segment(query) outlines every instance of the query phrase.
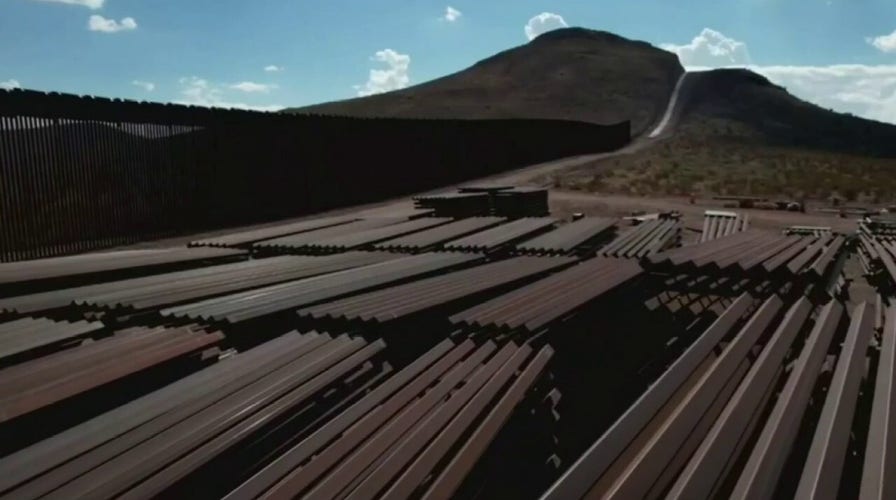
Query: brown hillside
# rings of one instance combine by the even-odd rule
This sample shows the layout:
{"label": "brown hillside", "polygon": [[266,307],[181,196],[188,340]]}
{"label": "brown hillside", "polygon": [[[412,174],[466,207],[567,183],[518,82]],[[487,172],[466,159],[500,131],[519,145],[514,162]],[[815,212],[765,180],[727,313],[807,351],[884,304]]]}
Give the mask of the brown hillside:
{"label": "brown hillside", "polygon": [[692,194],[735,194],[798,198],[822,199],[834,195],[865,202],[892,202],[896,196],[896,126],[834,112],[801,100],[761,76],[746,70],[716,70],[689,75],[682,93],[681,108],[674,131],[669,137],[630,154],[592,163],[563,173],[551,182],[586,191],[631,193],[637,195]]}
{"label": "brown hillside", "polygon": [[427,118],[532,118],[577,120],[598,123],[614,123],[631,119],[633,135],[639,135],[660,118],[679,75],[683,70],[675,55],[642,42],[632,41],[609,33],[578,28],[568,28],[547,33],[526,44],[495,55],[455,74],[401,90],[373,96],[346,100],[287,110],[287,112],[345,115]]}

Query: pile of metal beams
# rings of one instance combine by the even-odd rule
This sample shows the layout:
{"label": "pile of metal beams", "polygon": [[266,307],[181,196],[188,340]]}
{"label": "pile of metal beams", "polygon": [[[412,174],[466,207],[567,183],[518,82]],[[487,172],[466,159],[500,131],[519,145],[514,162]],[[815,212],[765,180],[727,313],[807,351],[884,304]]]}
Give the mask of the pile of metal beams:
{"label": "pile of metal beams", "polygon": [[[868,429],[860,498],[888,498],[896,482],[892,473],[887,432],[893,432],[893,357],[896,350],[896,325],[890,321],[884,334],[870,424],[854,420],[869,345],[873,332],[873,307],[864,303],[854,309],[842,346],[833,341],[840,326],[844,307],[835,300],[820,308],[814,321],[810,321],[813,306],[803,297],[788,307],[774,294],[751,314],[755,300],[746,293],[736,300],[545,494],[543,499],[608,498],[764,498],[781,497],[812,498],[859,497],[857,485],[841,483],[850,442],[854,427]],[[830,349],[840,351],[827,392],[816,389],[822,366]],[[813,433],[809,443],[796,441],[802,427]],[[811,409],[813,395],[824,403],[820,411]],[[784,477],[785,467],[796,473]],[[891,310],[889,319],[896,320],[896,310]]]}
{"label": "pile of metal beams", "polygon": [[516,188],[511,190],[504,190],[498,191],[492,194],[492,213],[497,216],[514,217],[526,217],[545,216],[550,213],[548,203],[548,190],[543,188]]}
{"label": "pile of metal beams", "polygon": [[354,216],[339,216],[335,217],[319,218],[292,223],[282,224],[244,231],[218,236],[205,238],[191,242],[189,246],[234,247],[243,247],[260,241],[334,226],[356,221],[358,218]]}
{"label": "pile of metal beams", "polygon": [[583,218],[564,225],[559,228],[517,245],[517,250],[524,253],[554,255],[563,255],[591,249],[596,240],[608,235],[617,223],[617,219],[607,218]]}
{"label": "pile of metal beams", "polygon": [[405,284],[314,306],[299,310],[301,316],[317,319],[328,317],[334,320],[383,323],[401,318],[429,309],[445,305],[457,300],[498,287],[523,281],[574,263],[574,258],[545,258],[524,256],[516,257]]}
{"label": "pile of metal beams", "polygon": [[[451,498],[464,487],[465,479],[475,471],[477,464],[515,412],[531,419],[530,412],[517,408],[545,370],[553,352],[549,346],[536,351],[530,345],[505,344],[501,349],[490,340],[477,347],[473,341],[467,340],[456,345],[451,341],[444,341],[287,451],[225,497],[229,499],[248,498],[410,498]],[[519,457],[501,455],[500,460],[505,464],[519,462]],[[495,479],[506,484],[507,475]]]}
{"label": "pile of metal beams", "polygon": [[78,341],[82,338],[103,329],[104,325],[98,322],[79,321],[73,322],[62,321],[58,322],[43,318],[28,318],[0,324],[0,365],[8,363],[11,356],[19,357],[36,349],[45,349]]}
{"label": "pile of metal beams", "polygon": [[155,275],[0,299],[0,311],[12,314],[26,314],[66,307],[74,304],[93,309],[140,311],[274,284],[393,260],[401,256],[385,252],[347,252],[328,256],[281,256]]}
{"label": "pile of metal beams", "polygon": [[471,264],[483,257],[479,254],[441,253],[425,253],[392,260],[381,263],[280,284],[161,310],[161,315],[172,318],[187,318],[228,323],[232,324],[295,309],[316,303],[358,293],[407,279],[424,277],[431,273],[443,272],[456,267]]}
{"label": "pile of metal beams", "polygon": [[452,323],[473,328],[488,328],[510,330],[523,329],[530,332],[534,332],[547,325],[564,317],[643,273],[641,266],[634,261],[608,258],[596,258],[576,265],[568,269],[449,317]]}
{"label": "pile of metal beams", "polygon": [[420,208],[432,209],[437,217],[453,217],[458,218],[463,217],[486,216],[492,214],[492,203],[490,194],[486,192],[465,192],[463,193],[446,193],[418,196],[413,198],[416,206]]}
{"label": "pile of metal beams", "polygon": [[556,219],[549,217],[537,217],[535,218],[524,218],[445,243],[443,249],[451,251],[478,252],[492,252],[543,232],[555,225]]}
{"label": "pile of metal beams", "polygon": [[256,242],[251,247],[257,250],[280,251],[297,251],[329,239],[349,236],[373,229],[377,229],[408,221],[404,219],[397,219],[389,217],[365,219],[315,230]]}
{"label": "pile of metal beams", "polygon": [[861,262],[865,270],[866,274],[876,274],[879,270],[890,276],[891,284],[896,284],[896,240],[867,235],[866,233],[860,233],[859,237],[860,243],[858,250],[858,254]]}
{"label": "pile of metal beams", "polygon": [[[254,464],[269,457],[269,451],[302,437],[341,410],[391,370],[374,359],[386,345],[381,341],[367,342],[359,338],[313,333],[303,335],[291,333],[224,361],[0,460],[0,493],[17,498],[57,497],[64,498],[139,498],[191,496],[192,480],[198,481],[203,495],[232,483],[239,484],[240,472],[251,471]],[[127,361],[140,363],[140,356]]]}
{"label": "pile of metal beams", "polygon": [[810,236],[786,235],[755,231],[746,231],[700,244],[677,248],[648,257],[647,262],[658,269],[671,268],[706,272],[765,273],[786,272],[794,275],[804,272],[811,272],[818,276],[823,276],[846,240],[842,236],[817,238]]}
{"label": "pile of metal beams", "polygon": [[830,236],[833,232],[831,227],[825,226],[805,226],[798,225],[787,227],[783,232],[788,235],[795,234],[822,237]]}
{"label": "pile of metal beams", "polygon": [[220,332],[209,333],[190,326],[179,328],[151,328],[139,327],[121,331],[111,337],[84,344],[0,370],[0,423],[7,421],[110,383],[136,373],[213,346],[224,338]]}
{"label": "pile of metal beams", "polygon": [[158,250],[132,250],[96,253],[0,264],[0,286],[5,287],[44,280],[68,279],[98,276],[114,272],[150,272],[168,265],[195,264],[199,261],[213,261],[217,259],[240,257],[247,254],[243,251],[227,249],[205,248],[173,248]]}
{"label": "pile of metal beams", "polygon": [[640,259],[659,252],[677,243],[680,239],[681,226],[680,222],[674,219],[655,219],[643,223],[622,235],[599,251],[599,255],[607,257],[616,257],[634,259]]}
{"label": "pile of metal beams", "polygon": [[422,231],[384,241],[375,245],[377,249],[412,253],[431,249],[441,244],[451,240],[463,237],[476,232],[491,228],[507,221],[500,217],[470,217]]}
{"label": "pile of metal beams", "polygon": [[368,247],[376,243],[448,223],[451,219],[445,218],[428,217],[366,229],[356,229],[355,231],[325,236],[321,235],[316,238],[308,239],[300,242],[295,238],[290,238],[271,240],[257,244],[256,247],[286,249],[308,253],[333,253]]}
{"label": "pile of metal beams", "polygon": [[748,217],[747,213],[742,216],[735,212],[729,212],[706,210],[704,216],[704,222],[700,242],[704,242],[733,234],[737,232],[746,231],[749,227]]}

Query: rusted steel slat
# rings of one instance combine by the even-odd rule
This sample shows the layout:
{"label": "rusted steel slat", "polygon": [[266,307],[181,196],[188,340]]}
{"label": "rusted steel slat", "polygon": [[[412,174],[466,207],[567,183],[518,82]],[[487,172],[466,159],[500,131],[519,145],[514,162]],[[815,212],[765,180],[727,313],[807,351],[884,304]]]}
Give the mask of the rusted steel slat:
{"label": "rusted steel slat", "polygon": [[349,223],[358,220],[353,216],[338,216],[334,217],[319,218],[292,223],[277,225],[263,228],[237,232],[214,237],[209,237],[191,242],[190,246],[208,246],[229,247],[249,244],[268,239]]}
{"label": "rusted steel slat", "polygon": [[605,497],[610,498],[641,498],[648,493],[681,445],[694,429],[700,418],[710,407],[759,338],[769,326],[783,304],[780,298],[772,295],[759,309],[726,348],[710,369],[692,390],[636,458],[615,482]]}
{"label": "rusted steel slat", "polygon": [[199,249],[178,248],[161,250],[133,250],[97,253],[0,264],[0,284],[24,283],[37,280],[66,277],[126,269],[133,269],[161,265],[217,258],[247,255],[244,251],[228,249]]}
{"label": "rusted steel slat", "polygon": [[820,237],[818,240],[807,248],[800,254],[793,259],[788,265],[788,270],[793,274],[797,274],[808,264],[810,260],[818,254],[832,238],[830,235]]}
{"label": "rusted steel slat", "polygon": [[764,262],[761,266],[768,272],[773,272],[779,269],[809,246],[812,242],[812,238],[808,237],[803,238],[795,244],[776,256]]}
{"label": "rusted steel slat", "polygon": [[845,239],[841,236],[837,236],[830,244],[813,264],[811,270],[815,275],[820,277],[824,275],[830,264],[836,256],[845,241]]}
{"label": "rusted steel slat", "polygon": [[420,451],[467,403],[488,382],[493,378],[501,378],[505,383],[531,353],[531,347],[527,346],[518,347],[511,341],[471,377],[462,387],[452,394],[446,402],[435,409],[413,429],[408,429],[397,448],[388,455],[346,498],[353,500],[372,500],[395,477],[400,474]]}
{"label": "rusted steel slat", "polygon": [[456,346],[449,339],[441,343],[384,383],[348,409],[325,424],[319,429],[279,457],[233,491],[225,498],[232,500],[239,498],[255,498],[293,470],[341,433],[373,411],[389,412],[389,408],[384,406],[381,410],[376,410],[377,406],[392,398],[387,404],[391,404],[396,409],[417,395],[434,380],[450,368],[462,357],[474,348],[473,342],[466,341]]}
{"label": "rusted steel slat", "polygon": [[[464,379],[497,347],[489,341],[447,372],[433,388],[415,401],[410,400],[420,393],[412,394],[408,391],[402,391],[401,397],[392,398],[378,410],[374,411],[314,457],[312,461],[287,475],[265,493],[261,498],[290,498],[302,492],[319,479],[329,469],[341,460],[341,464],[327,477],[336,479],[321,482],[314,488],[316,492],[341,490],[349,478],[355,477],[377,458],[387,445],[394,442],[396,432],[401,432],[418,420]],[[380,437],[376,440],[368,439],[372,434]],[[344,457],[355,450],[354,454],[343,460]],[[366,440],[362,449],[357,446]],[[343,482],[337,478],[347,478]]]}
{"label": "rusted steel slat", "polygon": [[864,460],[859,499],[864,500],[883,500],[896,497],[896,306],[890,306],[883,333],[870,422]]}
{"label": "rusted steel slat", "polygon": [[542,496],[542,500],[562,500],[574,498],[582,498],[665,404],[669,399],[743,316],[755,300],[746,292],[733,302],[728,308],[665,372],[610,428],[607,432],[584,453]]}
{"label": "rusted steel slat", "polygon": [[450,498],[460,486],[465,478],[511,415],[515,408],[544,369],[553,354],[553,349],[549,346],[544,346],[526,367],[508,390],[445,468],[422,498],[429,500]]}
{"label": "rusted steel slat", "polygon": [[865,367],[866,355],[873,328],[872,309],[868,303],[862,303],[855,308],[847,335],[842,346],[841,351],[809,452],[796,493],[795,498],[808,499],[837,498],[843,465],[850,436],[850,430],[856,406],[856,401]]}
{"label": "rusted steel slat", "polygon": [[[309,491],[307,495],[313,498],[333,498],[343,490],[351,480],[357,478],[399,441],[405,432],[417,425],[432,409],[440,405],[445,397],[462,381],[469,381],[485,360],[496,348],[495,344],[489,341],[445,377],[432,391],[425,393],[418,401],[413,402],[393,419],[380,429],[368,440]],[[499,354],[507,357],[507,352],[503,350]]]}
{"label": "rusted steel slat", "polygon": [[667,498],[707,498],[711,496],[715,484],[721,479],[727,464],[734,458],[733,452],[739,440],[747,428],[753,413],[774,381],[774,376],[778,374],[787,351],[806,320],[811,310],[811,303],[804,296],[789,311],[773,335],[714,425],[677,479]]}
{"label": "rusted steel slat", "polygon": [[280,415],[301,404],[369,359],[387,346],[382,340],[378,340],[338,362],[289,393],[234,426],[173,462],[118,497],[124,500],[146,499],[155,498],[176,482],[230,448],[237,446],[253,432]]}
{"label": "rusted steel slat", "polygon": [[366,344],[361,338],[348,341],[333,341],[307,354],[277,372],[273,378],[263,380],[265,387],[252,390],[244,389],[204,409],[200,412],[164,430],[138,446],[133,447],[106,464],[83,475],[47,496],[48,499],[56,498],[60,499],[85,497],[104,498],[117,495],[177,457],[249,416],[246,411],[264,406],[302,384],[339,361],[362,349]]}

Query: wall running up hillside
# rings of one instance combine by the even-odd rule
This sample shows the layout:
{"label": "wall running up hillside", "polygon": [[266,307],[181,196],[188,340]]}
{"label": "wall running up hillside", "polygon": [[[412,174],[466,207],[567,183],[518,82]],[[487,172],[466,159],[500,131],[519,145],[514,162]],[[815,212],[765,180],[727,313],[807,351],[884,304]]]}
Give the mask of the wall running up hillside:
{"label": "wall running up hillside", "polygon": [[125,244],[142,240],[290,217],[410,193],[559,157],[612,150],[629,142],[629,123],[606,126],[557,120],[422,120],[303,116],[144,103],[17,90],[0,92],[0,261],[20,260]]}

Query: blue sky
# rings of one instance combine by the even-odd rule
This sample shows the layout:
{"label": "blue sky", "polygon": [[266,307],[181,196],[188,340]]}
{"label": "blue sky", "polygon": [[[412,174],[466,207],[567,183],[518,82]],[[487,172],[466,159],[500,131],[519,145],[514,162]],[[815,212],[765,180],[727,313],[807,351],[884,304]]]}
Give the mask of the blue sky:
{"label": "blue sky", "polygon": [[677,51],[690,67],[750,66],[800,96],[828,107],[896,123],[896,3],[892,0],[644,0],[632,1],[586,0],[537,1],[529,0],[452,0],[448,1],[370,0],[0,0],[0,85],[147,100],[271,109],[351,97],[411,85],[454,72],[494,53],[527,42],[527,24],[536,31],[566,25],[605,30]]}

